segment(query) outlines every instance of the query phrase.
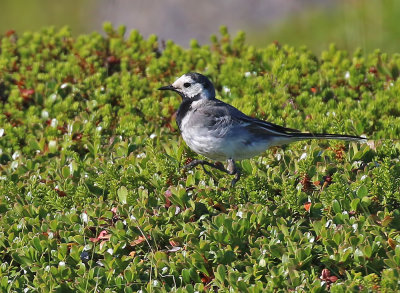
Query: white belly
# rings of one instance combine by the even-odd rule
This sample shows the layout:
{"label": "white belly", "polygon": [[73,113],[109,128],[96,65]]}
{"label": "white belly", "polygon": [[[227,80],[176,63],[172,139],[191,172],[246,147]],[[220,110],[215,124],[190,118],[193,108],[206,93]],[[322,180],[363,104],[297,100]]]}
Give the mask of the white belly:
{"label": "white belly", "polygon": [[216,161],[223,161],[228,159],[239,160],[247,159],[253,157],[262,153],[272,145],[267,141],[261,141],[250,143],[244,141],[242,137],[217,137],[210,134],[190,131],[190,133],[184,131],[182,134],[183,139],[192,150],[199,154]]}

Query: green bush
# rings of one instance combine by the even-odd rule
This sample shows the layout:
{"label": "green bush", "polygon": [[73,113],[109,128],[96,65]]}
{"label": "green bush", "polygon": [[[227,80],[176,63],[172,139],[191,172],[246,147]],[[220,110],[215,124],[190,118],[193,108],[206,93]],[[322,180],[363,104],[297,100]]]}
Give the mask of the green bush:
{"label": "green bush", "polygon": [[[318,58],[305,48],[297,49],[275,43],[263,49],[247,46],[243,32],[232,38],[223,27],[220,37],[211,36],[211,45],[201,46],[194,40],[187,50],[169,41],[160,43],[155,35],[145,39],[135,30],[125,37],[125,27],[115,29],[108,23],[104,27],[106,36],[96,33],[72,38],[69,30],[48,28],[36,33],[6,33],[0,40],[0,257],[0,287],[3,292],[166,292],[223,291],[268,292],[294,290],[343,292],[347,290],[392,292],[399,290],[400,244],[400,164],[400,110],[399,53],[390,56],[377,50],[366,59],[359,51],[352,56],[332,46]],[[263,156],[240,162],[244,175],[234,189],[227,189],[231,178],[214,170],[212,179],[201,169],[183,173],[182,167],[189,159],[198,157],[182,141],[173,117],[181,98],[155,90],[189,71],[202,72],[212,79],[221,98],[251,115],[290,127],[316,132],[344,133],[369,136],[370,142],[363,145],[333,141],[306,141],[267,151]]]}

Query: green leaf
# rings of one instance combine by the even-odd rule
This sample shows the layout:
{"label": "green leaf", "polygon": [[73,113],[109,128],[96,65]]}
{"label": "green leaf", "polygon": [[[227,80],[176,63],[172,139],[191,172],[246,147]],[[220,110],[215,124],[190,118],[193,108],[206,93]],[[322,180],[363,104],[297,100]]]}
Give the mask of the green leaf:
{"label": "green leaf", "polygon": [[246,173],[251,174],[252,174],[252,170],[253,170],[250,160],[243,160],[242,163],[242,167]]}
{"label": "green leaf", "polygon": [[42,253],[42,245],[41,247],[40,239],[38,237],[34,237],[32,240],[33,247],[40,253]]}
{"label": "green leaf", "polygon": [[372,201],[370,197],[365,196],[365,197],[362,198],[361,202],[364,207],[367,207],[371,205]]}
{"label": "green leaf", "polygon": [[126,187],[125,186],[121,186],[118,190],[117,192],[119,201],[121,204],[125,204],[127,203],[128,191]]}
{"label": "green leaf", "polygon": [[223,284],[225,280],[226,273],[225,266],[223,265],[218,265],[217,269],[214,274],[215,274],[216,279],[221,283]]}
{"label": "green leaf", "polygon": [[29,258],[25,256],[19,255],[18,253],[14,253],[12,254],[13,260],[14,258],[16,262],[22,265],[31,265],[33,261]]}
{"label": "green leaf", "polygon": [[181,273],[182,275],[183,281],[187,284],[189,284],[191,282],[191,278],[189,269],[183,269]]}
{"label": "green leaf", "polygon": [[62,169],[62,174],[64,178],[66,178],[70,176],[70,170],[69,166],[64,166]]}
{"label": "green leaf", "polygon": [[335,213],[338,214],[342,212],[339,202],[337,200],[333,200],[332,204],[332,208]]}
{"label": "green leaf", "polygon": [[372,254],[372,248],[368,243],[363,249],[363,251],[365,255],[367,258],[371,258]]}
{"label": "green leaf", "polygon": [[366,186],[365,185],[361,185],[357,191],[357,196],[360,198],[362,198],[368,195],[368,190]]}
{"label": "green leaf", "polygon": [[357,211],[357,208],[360,202],[360,198],[356,198],[354,199],[353,199],[350,206],[351,206],[352,211]]}

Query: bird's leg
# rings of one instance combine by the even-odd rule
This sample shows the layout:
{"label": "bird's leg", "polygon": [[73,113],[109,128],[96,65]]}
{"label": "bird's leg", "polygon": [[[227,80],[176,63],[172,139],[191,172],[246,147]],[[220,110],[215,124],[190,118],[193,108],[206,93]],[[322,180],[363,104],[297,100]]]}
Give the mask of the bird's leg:
{"label": "bird's leg", "polygon": [[220,167],[209,162],[204,160],[194,160],[184,166],[184,169],[189,170],[199,165],[203,166],[206,165],[215,168],[219,170],[221,170]]}
{"label": "bird's leg", "polygon": [[227,170],[221,163],[217,162],[214,164],[204,160],[194,160],[186,165],[185,164],[184,169],[188,170],[193,168],[199,165],[201,165],[206,174],[211,175],[204,167],[205,165],[216,169],[224,172],[230,175],[235,175],[235,177],[231,182],[231,186],[233,187],[240,178],[240,171],[235,164],[234,160],[232,159],[228,159],[228,163]]}
{"label": "bird's leg", "polygon": [[214,164],[204,160],[194,160],[184,166],[184,169],[189,170],[199,165],[201,165],[206,174],[210,175],[211,177],[211,173],[206,170],[204,166],[208,166],[224,172],[228,173],[228,172],[221,163],[218,162]]}
{"label": "bird's leg", "polygon": [[231,187],[235,187],[234,186],[238,180],[239,181],[241,175],[240,170],[236,165],[234,160],[232,159],[228,159],[227,173],[231,175],[235,175],[234,179],[231,182]]}

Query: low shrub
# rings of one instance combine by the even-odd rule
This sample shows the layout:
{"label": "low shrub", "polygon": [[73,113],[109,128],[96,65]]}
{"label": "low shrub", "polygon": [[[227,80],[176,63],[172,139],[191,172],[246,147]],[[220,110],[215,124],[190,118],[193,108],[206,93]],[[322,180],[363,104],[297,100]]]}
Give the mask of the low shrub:
{"label": "low shrub", "polygon": [[[270,292],[291,290],[316,292],[370,291],[392,292],[399,289],[400,245],[400,161],[400,109],[399,54],[388,55],[378,50],[368,56],[358,51],[351,55],[332,46],[318,57],[305,48],[294,48],[276,43],[264,48],[247,46],[243,32],[232,38],[223,26],[220,37],[212,36],[210,45],[199,45],[194,39],[187,50],[169,41],[159,41],[154,35],[145,40],[136,30],[125,36],[125,27],[114,28],[107,22],[104,36],[98,33],[73,38],[68,29],[47,28],[35,33],[7,32],[0,40],[0,253],[0,289],[6,292],[168,292],[221,291]],[[240,162],[244,175],[234,189],[227,188],[231,178],[214,170],[212,179],[199,168],[187,173],[181,168],[189,159],[198,157],[182,141],[173,117],[181,98],[155,90],[189,71],[197,71],[209,76],[216,86],[219,98],[234,105],[247,114],[279,124],[308,131],[366,135],[369,139],[367,145],[334,141],[307,141],[269,150],[262,156]]]}

